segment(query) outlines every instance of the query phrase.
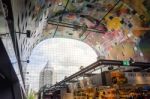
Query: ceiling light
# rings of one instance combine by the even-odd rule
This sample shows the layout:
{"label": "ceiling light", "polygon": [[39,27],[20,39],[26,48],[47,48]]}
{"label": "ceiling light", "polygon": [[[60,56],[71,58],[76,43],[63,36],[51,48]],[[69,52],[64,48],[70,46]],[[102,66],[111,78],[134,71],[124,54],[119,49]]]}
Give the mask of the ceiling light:
{"label": "ceiling light", "polygon": [[58,6],[62,6],[62,2],[59,2]]}
{"label": "ceiling light", "polygon": [[137,51],[137,47],[135,45],[134,50]]}
{"label": "ceiling light", "polygon": [[140,52],[140,56],[144,57],[142,56],[144,56],[142,52]]}
{"label": "ceiling light", "polygon": [[132,33],[128,33],[127,36],[130,37],[132,36]]}

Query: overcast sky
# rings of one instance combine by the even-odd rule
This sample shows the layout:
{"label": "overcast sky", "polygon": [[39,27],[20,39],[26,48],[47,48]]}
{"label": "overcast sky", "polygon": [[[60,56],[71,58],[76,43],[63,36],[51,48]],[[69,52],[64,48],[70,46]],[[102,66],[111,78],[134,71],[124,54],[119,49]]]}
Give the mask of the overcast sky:
{"label": "overcast sky", "polygon": [[49,63],[54,69],[55,77],[55,81],[59,81],[63,79],[64,77],[72,74],[78,71],[81,65],[82,66],[87,66],[96,61],[97,57],[96,53],[95,52],[91,47],[84,43],[77,40],[69,39],[58,38],[54,38],[52,39],[48,39],[44,41],[37,45],[38,46],[34,49],[30,58],[30,63],[28,64],[27,71],[29,71],[29,73],[27,77],[28,78],[27,82],[30,83],[31,88],[37,91],[38,90],[39,82],[39,74],[42,69],[43,69],[47,62],[48,60],[49,62]]}

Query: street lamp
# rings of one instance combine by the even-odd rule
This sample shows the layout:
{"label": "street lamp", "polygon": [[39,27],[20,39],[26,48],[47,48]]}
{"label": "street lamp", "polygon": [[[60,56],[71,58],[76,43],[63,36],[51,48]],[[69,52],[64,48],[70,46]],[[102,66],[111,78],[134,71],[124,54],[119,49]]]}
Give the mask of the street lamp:
{"label": "street lamp", "polygon": [[[26,33],[20,32],[16,32],[14,33],[22,34],[26,34],[26,35],[29,39],[31,36],[31,31],[30,30],[26,30]],[[10,34],[11,33],[7,33],[3,34],[0,34],[0,36],[5,36]]]}
{"label": "street lamp", "polygon": [[[26,60],[25,62],[25,60],[21,60],[21,62],[31,63],[30,62],[30,60]],[[16,64],[17,62],[18,61],[14,62],[11,64]]]}

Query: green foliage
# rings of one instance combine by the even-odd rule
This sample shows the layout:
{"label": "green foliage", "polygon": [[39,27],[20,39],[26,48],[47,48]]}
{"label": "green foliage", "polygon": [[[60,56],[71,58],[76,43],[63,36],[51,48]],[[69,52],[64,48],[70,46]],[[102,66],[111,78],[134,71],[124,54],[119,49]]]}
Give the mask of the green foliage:
{"label": "green foliage", "polygon": [[27,99],[36,99],[35,94],[34,92],[30,92]]}

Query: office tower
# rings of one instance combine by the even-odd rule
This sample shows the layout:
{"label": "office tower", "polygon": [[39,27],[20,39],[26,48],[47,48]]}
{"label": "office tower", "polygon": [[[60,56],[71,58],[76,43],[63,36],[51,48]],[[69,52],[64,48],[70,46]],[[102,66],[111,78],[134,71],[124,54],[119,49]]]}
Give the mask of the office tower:
{"label": "office tower", "polygon": [[51,87],[53,80],[53,67],[49,64],[49,60],[46,65],[42,70],[40,73],[39,84],[39,88],[43,87],[45,85],[50,85]]}

